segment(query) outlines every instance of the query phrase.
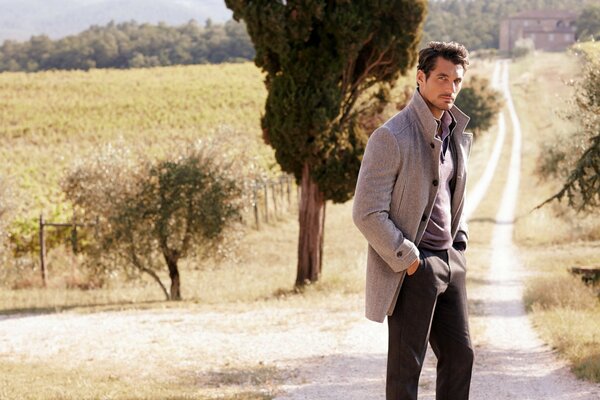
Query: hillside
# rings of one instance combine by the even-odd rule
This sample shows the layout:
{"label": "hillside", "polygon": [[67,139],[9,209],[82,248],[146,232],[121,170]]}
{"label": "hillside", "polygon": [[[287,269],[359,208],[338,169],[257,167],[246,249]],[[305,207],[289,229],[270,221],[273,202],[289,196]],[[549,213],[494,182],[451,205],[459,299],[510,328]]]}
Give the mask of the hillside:
{"label": "hillside", "polygon": [[220,0],[55,0],[51,1],[33,0],[0,0],[0,43],[6,39],[27,40],[32,35],[45,34],[52,38],[57,38],[83,31],[92,25],[104,25],[112,20],[119,22],[134,20],[141,23],[145,22],[152,23],[164,22],[171,25],[181,25],[192,19],[202,23],[209,18],[216,22],[223,22],[231,18],[231,13],[225,6],[224,2]]}
{"label": "hillside", "polygon": [[265,169],[273,163],[270,149],[262,144],[259,117],[266,95],[260,71],[252,63],[120,70],[64,71],[44,72],[35,74],[17,73],[0,73],[0,136],[3,140],[0,150],[0,175],[8,175],[16,186],[19,207],[17,219],[32,227],[36,217],[42,211],[51,218],[63,218],[62,202],[58,183],[64,172],[75,160],[97,150],[108,143],[135,144],[149,152],[160,153],[177,141],[198,139],[218,135],[237,136],[247,141],[245,150],[257,156],[266,163]]}

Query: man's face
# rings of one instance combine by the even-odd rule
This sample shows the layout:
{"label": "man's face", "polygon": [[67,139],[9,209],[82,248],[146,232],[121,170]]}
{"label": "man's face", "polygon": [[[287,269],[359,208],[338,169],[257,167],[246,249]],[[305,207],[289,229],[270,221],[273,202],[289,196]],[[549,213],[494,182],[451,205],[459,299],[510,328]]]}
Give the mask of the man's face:
{"label": "man's face", "polygon": [[464,75],[464,69],[462,65],[457,65],[452,62],[441,57],[437,57],[435,68],[430,73],[428,79],[422,70],[417,70],[417,79],[420,93],[427,103],[434,116],[439,119],[443,112],[450,109],[454,104],[456,97],[461,89]]}

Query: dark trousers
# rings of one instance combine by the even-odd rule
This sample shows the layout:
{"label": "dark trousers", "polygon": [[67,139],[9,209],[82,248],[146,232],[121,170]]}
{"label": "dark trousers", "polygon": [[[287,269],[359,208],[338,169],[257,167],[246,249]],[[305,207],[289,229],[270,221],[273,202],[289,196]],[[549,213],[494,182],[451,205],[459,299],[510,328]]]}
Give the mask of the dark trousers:
{"label": "dark trousers", "polygon": [[465,281],[466,261],[463,253],[452,248],[444,251],[433,251],[421,249],[421,263],[414,275],[405,277],[393,314],[388,317],[389,336],[386,389],[386,400],[416,400],[419,380],[428,341],[435,353],[437,360],[436,400],[468,400],[473,361],[473,350],[469,336],[467,301]]}

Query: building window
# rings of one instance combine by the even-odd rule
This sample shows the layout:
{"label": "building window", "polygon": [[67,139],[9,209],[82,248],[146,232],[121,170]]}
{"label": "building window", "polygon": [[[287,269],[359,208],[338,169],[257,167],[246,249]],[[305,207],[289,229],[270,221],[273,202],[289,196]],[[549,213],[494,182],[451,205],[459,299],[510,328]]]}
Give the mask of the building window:
{"label": "building window", "polygon": [[572,40],[572,38],[571,34],[564,34],[564,41],[569,42],[573,41]]}
{"label": "building window", "polygon": [[549,34],[548,36],[548,40],[551,42],[554,42],[554,34]]}
{"label": "building window", "polygon": [[528,20],[524,20],[523,25],[524,26],[526,27],[529,26],[529,21]]}

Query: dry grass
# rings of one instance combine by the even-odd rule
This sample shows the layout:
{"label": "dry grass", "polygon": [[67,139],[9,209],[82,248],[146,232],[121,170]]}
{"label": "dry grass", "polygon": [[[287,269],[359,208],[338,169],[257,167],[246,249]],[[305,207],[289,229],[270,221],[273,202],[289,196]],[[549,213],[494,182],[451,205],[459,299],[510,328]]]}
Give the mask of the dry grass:
{"label": "dry grass", "polygon": [[558,179],[542,180],[535,172],[543,145],[551,141],[568,140],[575,128],[574,124],[561,117],[561,113],[569,106],[568,102],[573,97],[573,88],[567,85],[567,81],[578,77],[580,59],[564,53],[539,53],[512,65],[510,73],[514,102],[522,125],[523,147],[521,194],[519,200],[518,221],[515,227],[515,238],[521,245],[538,245],[577,240],[600,240],[600,215],[594,214],[587,216],[577,214],[563,203],[553,203],[534,211],[535,207],[558,191],[562,184]]}
{"label": "dry grass", "polygon": [[[181,270],[183,303],[166,303],[158,286],[148,279],[127,283],[115,279],[108,288],[93,290],[65,289],[59,282],[56,287],[47,289],[35,288],[16,290],[0,289],[0,313],[57,311],[75,308],[90,311],[112,307],[128,308],[132,307],[187,306],[191,304],[214,305],[225,303],[239,304],[274,298],[293,292],[296,263],[298,224],[294,215],[290,214],[258,230],[248,228],[230,258],[220,261],[210,260],[192,260],[183,264]],[[351,202],[340,205],[328,204],[325,232],[324,264],[321,281],[306,290],[310,293],[360,293],[364,287],[364,264],[366,252],[366,243],[351,221]],[[61,270],[58,265],[56,271],[49,270],[50,275]],[[57,276],[55,280],[62,281],[63,277]],[[70,273],[71,267],[62,269]],[[168,277],[162,276],[167,283]]]}
{"label": "dry grass", "polygon": [[523,141],[522,177],[515,236],[527,268],[532,275],[527,284],[525,299],[536,327],[544,339],[569,360],[575,373],[582,378],[600,382],[600,304],[594,291],[566,273],[569,267],[581,265],[600,265],[599,243],[600,235],[600,214],[579,215],[562,204],[554,203],[532,212],[534,207],[557,191],[561,184],[558,180],[541,181],[534,173],[542,145],[546,142],[556,140],[567,140],[574,127],[568,122],[560,118],[560,110],[566,108],[573,89],[565,84],[568,79],[577,78],[578,60],[564,53],[540,53],[513,64],[511,68],[511,79],[513,96],[522,126]]}
{"label": "dry grass", "polygon": [[[321,281],[298,294],[293,291],[296,261],[297,223],[295,216],[291,214],[257,231],[249,229],[229,260],[218,262],[207,260],[189,262],[182,267],[182,291],[185,301],[178,303],[164,302],[159,288],[153,283],[148,281],[124,284],[118,280],[106,289],[98,290],[62,289],[58,283],[55,289],[26,289],[15,291],[0,289],[0,312],[5,314],[19,312],[49,312],[71,309],[78,312],[92,312],[111,309],[181,307],[215,311],[236,311],[262,307],[297,307],[305,309],[326,309],[328,313],[338,310],[357,309],[363,306],[364,270],[367,243],[351,222],[351,203],[341,205],[328,204],[327,211],[323,273]],[[144,386],[119,374],[111,376],[112,367],[103,366],[90,370],[65,368],[50,363],[37,365],[0,361],[0,399],[6,394],[7,398],[127,398],[142,399],[175,398],[204,399],[213,398],[251,400],[272,398],[271,388],[281,379],[280,372],[266,366],[252,367],[236,365],[216,371],[210,375],[194,376],[187,371],[168,374],[175,380],[162,382],[150,380]],[[469,271],[468,280],[469,290],[475,290],[485,278],[491,252],[491,232],[499,198],[506,179],[505,171],[499,170],[489,192],[476,212],[470,226],[470,242],[468,252]],[[470,164],[469,182],[473,186],[482,172],[495,139],[493,133],[481,137],[474,147]],[[475,340],[482,328],[477,322],[477,305],[472,303],[473,319],[472,329]],[[500,165],[507,165],[510,143],[508,139],[501,157]],[[68,271],[71,267],[56,266],[56,271]],[[485,64],[489,71],[482,75],[490,76],[492,64]]]}
{"label": "dry grass", "polygon": [[68,400],[91,399],[165,400],[269,400],[275,398],[275,384],[281,380],[279,372],[273,368],[259,365],[242,369],[228,369],[208,375],[178,374],[166,368],[163,377],[143,377],[131,378],[117,369],[70,367],[54,363],[34,364],[0,360],[0,398],[4,400]]}

